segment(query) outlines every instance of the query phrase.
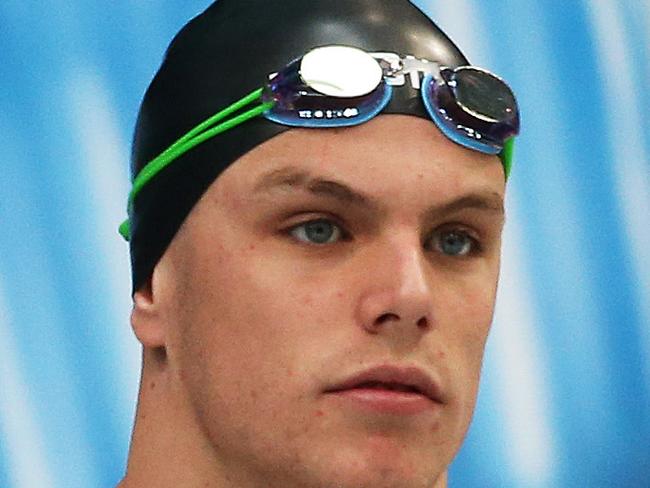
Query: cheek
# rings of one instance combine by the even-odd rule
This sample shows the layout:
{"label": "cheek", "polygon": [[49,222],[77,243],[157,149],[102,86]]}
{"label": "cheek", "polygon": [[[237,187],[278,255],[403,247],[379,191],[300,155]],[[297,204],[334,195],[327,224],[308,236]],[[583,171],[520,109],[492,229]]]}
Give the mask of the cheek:
{"label": "cheek", "polygon": [[332,418],[318,410],[315,400],[324,386],[316,379],[327,363],[328,351],[339,351],[346,342],[343,327],[333,330],[333,317],[340,316],[339,303],[344,294],[341,289],[328,286],[329,279],[299,267],[291,267],[246,243],[235,250],[222,247],[190,265],[193,270],[179,286],[178,317],[179,333],[171,347],[175,349],[177,377],[198,420],[218,449],[249,459],[289,455],[276,452],[279,446],[299,445],[317,437]]}
{"label": "cheek", "polygon": [[464,355],[480,361],[493,318],[498,278],[498,270],[495,266],[486,267],[478,272],[464,277],[460,279],[447,281],[448,285],[443,299],[447,304],[439,304],[439,311],[445,315],[445,320],[449,321],[455,339],[451,341],[466,353]]}
{"label": "cheek", "polygon": [[290,314],[278,312],[286,308],[287,292],[270,278],[258,260],[246,259],[244,255],[230,251],[222,246],[217,246],[209,253],[204,253],[200,259],[195,257],[178,283],[176,313],[176,332],[168,345],[168,354],[175,381],[203,428],[215,444],[227,451],[238,452],[238,446],[250,446],[270,435],[274,426],[285,424],[281,419],[296,401],[297,393],[290,383],[294,370],[289,330]]}
{"label": "cheek", "polygon": [[324,345],[326,329],[323,325],[330,310],[324,310],[323,294],[305,277],[304,270],[289,267],[272,256],[261,254],[254,244],[242,243],[241,247],[220,247],[192,264],[195,272],[191,273],[180,291],[179,310],[181,335],[178,339],[182,355],[181,361],[187,368],[201,369],[200,376],[213,375],[203,381],[221,386],[221,395],[229,391],[235,401],[269,394],[270,402],[282,403],[300,395],[308,385],[299,383],[307,376],[309,363],[303,359],[310,356],[313,362]]}
{"label": "cheek", "polygon": [[183,347],[189,350],[198,349],[209,351],[209,361],[218,364],[221,369],[256,369],[258,379],[268,365],[283,366],[277,362],[283,354],[283,337],[287,331],[290,314],[286,313],[287,302],[291,302],[291,290],[281,284],[281,276],[271,274],[262,260],[246,252],[233,252],[221,246],[216,252],[211,252],[193,266],[196,271],[189,279],[181,293],[185,297],[179,304],[183,333]]}
{"label": "cheek", "polygon": [[490,330],[493,317],[495,296],[493,290],[487,289],[482,289],[466,295],[466,299],[459,306],[462,315],[458,321],[459,325],[458,330],[458,344],[462,349],[473,365],[480,365],[482,358],[487,338]]}
{"label": "cheek", "polygon": [[457,399],[462,409],[471,412],[474,407],[480,376],[486,342],[492,322],[496,289],[496,277],[492,280],[477,280],[473,283],[467,284],[444,298],[445,304],[440,306],[442,317],[440,325],[441,333],[444,337],[443,341],[449,352],[449,360],[447,366]]}

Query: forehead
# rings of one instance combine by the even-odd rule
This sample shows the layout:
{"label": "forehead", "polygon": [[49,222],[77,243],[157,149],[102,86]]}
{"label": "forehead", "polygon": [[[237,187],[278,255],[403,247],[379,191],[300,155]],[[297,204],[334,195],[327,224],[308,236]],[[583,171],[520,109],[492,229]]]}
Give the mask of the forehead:
{"label": "forehead", "polygon": [[273,138],[248,153],[230,166],[217,180],[217,186],[226,187],[239,194],[251,194],[286,184],[303,182],[308,175],[344,182],[371,195],[398,202],[404,197],[412,197],[419,192],[425,191],[430,199],[434,197],[443,200],[455,197],[464,192],[490,192],[502,196],[504,191],[504,174],[498,157],[482,154],[462,147],[445,138],[431,121],[412,116],[391,114],[380,116],[360,126],[341,129],[293,129]]}

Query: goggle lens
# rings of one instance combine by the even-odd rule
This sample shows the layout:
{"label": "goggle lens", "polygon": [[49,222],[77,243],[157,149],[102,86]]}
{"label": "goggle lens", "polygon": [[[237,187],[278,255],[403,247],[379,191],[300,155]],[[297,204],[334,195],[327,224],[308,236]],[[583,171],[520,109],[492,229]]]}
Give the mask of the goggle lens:
{"label": "goggle lens", "polygon": [[302,57],[300,64],[300,76],[305,85],[324,95],[335,97],[346,97],[350,98],[364,96],[374,91],[383,79],[383,70],[377,61],[365,51],[349,46],[327,46],[313,49]]}
{"label": "goggle lens", "polygon": [[312,50],[303,57],[289,64],[285,69],[273,76],[267,85],[263,97],[264,101],[274,101],[274,106],[263,115],[268,119],[287,126],[318,127],[341,127],[361,124],[378,114],[387,104],[391,97],[392,91],[391,87],[383,82],[383,72],[378,62],[366,52],[359,49],[346,46],[327,46]]}
{"label": "goggle lens", "polygon": [[468,110],[486,118],[493,122],[499,122],[509,119],[516,105],[514,96],[509,88],[500,80],[494,76],[476,68],[461,68],[454,71],[452,76],[453,84],[453,89],[457,102]]}
{"label": "goggle lens", "polygon": [[519,132],[519,118],[516,100],[511,90],[505,82],[491,73],[476,67],[459,67],[455,69],[442,68],[439,80],[428,74],[423,81],[422,96],[424,104],[433,120],[449,138],[462,145],[489,154],[496,154],[502,151],[506,140]]}

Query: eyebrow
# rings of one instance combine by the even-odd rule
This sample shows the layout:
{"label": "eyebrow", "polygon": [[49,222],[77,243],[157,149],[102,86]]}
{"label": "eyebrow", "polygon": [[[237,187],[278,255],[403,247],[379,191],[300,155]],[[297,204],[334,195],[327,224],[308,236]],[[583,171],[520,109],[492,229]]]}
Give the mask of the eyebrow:
{"label": "eyebrow", "polygon": [[254,193],[266,193],[278,189],[301,189],[313,194],[332,198],[346,204],[364,208],[371,211],[379,211],[380,205],[376,200],[342,182],[313,175],[305,170],[289,166],[265,174],[260,178],[254,188]]}
{"label": "eyebrow", "polygon": [[[315,195],[327,197],[348,205],[358,207],[373,213],[382,213],[383,206],[374,198],[339,181],[314,175],[304,169],[288,166],[280,169],[273,170],[261,176],[255,185],[253,191],[255,193],[268,193],[280,189],[294,189],[303,190]],[[430,207],[424,214],[428,217],[432,217],[438,214],[451,213],[466,209],[477,209],[501,214],[505,214],[503,199],[501,195],[493,191],[478,191],[465,194],[448,202]]]}

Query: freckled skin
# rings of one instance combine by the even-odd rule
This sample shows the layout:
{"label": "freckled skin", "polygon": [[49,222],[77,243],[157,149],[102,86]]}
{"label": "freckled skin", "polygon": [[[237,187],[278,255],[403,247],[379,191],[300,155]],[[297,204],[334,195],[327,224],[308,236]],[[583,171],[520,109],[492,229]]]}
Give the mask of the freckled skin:
{"label": "freckled skin", "polygon": [[[156,381],[156,389],[141,392],[127,475],[121,486],[277,488],[445,488],[447,470],[462,442],[473,414],[485,343],[491,323],[498,278],[502,221],[475,211],[437,216],[430,222],[421,221],[425,209],[478,190],[504,195],[504,176],[498,158],[469,151],[446,140],[430,121],[404,115],[382,115],[360,126],[343,130],[292,130],[266,142],[229,167],[198,202],[154,271],[150,286],[136,293],[132,324],[144,347],[144,378]],[[419,365],[435,377],[442,387],[444,402],[435,412],[406,416],[367,413],[336,401],[323,390],[368,367],[385,362]],[[258,199],[251,191],[260,174],[289,164],[342,181],[379,201],[386,212],[381,219],[311,198]],[[461,262],[423,245],[431,231],[459,222],[485,236],[485,250]],[[352,238],[319,248],[298,241],[285,230],[306,220],[335,215],[344,221]]]}

